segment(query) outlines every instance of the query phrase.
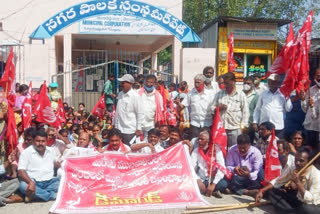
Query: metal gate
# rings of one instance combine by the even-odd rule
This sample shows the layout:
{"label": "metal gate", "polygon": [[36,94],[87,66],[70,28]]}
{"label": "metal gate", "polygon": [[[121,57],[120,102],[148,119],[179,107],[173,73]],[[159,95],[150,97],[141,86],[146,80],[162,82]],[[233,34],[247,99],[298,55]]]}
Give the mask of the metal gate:
{"label": "metal gate", "polygon": [[[126,53],[119,51],[113,52],[104,51],[79,57],[75,57],[73,61],[72,71],[66,72],[61,72],[52,76],[51,81],[54,82],[58,82],[59,88],[64,95],[69,97],[73,107],[74,106],[77,110],[79,103],[84,103],[87,110],[91,110],[99,99],[105,82],[107,79],[109,74],[114,74],[115,78],[113,88],[115,93],[119,91],[119,85],[117,78],[128,73],[136,77],[139,74],[147,75],[148,74],[153,74],[157,76],[158,80],[163,80],[167,85],[178,80],[177,76],[173,75],[170,65],[165,66],[165,69],[161,71],[149,69],[150,61],[146,60],[141,67],[138,64],[141,59],[139,55],[132,53]],[[65,94],[64,89],[68,85],[72,87],[72,92]],[[72,82],[66,82],[67,76],[70,78],[67,80]]]}

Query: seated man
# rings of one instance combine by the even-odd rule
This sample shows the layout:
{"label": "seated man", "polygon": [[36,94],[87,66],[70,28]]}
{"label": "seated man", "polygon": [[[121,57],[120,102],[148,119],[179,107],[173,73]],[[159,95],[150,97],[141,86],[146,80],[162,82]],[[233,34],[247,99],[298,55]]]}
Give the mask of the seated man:
{"label": "seated man", "polygon": [[263,196],[265,192],[273,188],[279,188],[283,186],[290,179],[290,175],[294,172],[295,168],[295,158],[294,156],[290,154],[290,148],[289,143],[284,140],[278,140],[277,143],[278,149],[278,153],[281,166],[281,175],[274,179],[267,185],[258,191],[257,192],[256,197],[256,201],[259,202]]}
{"label": "seated man", "polygon": [[108,138],[109,140],[109,144],[105,147],[106,151],[113,151],[125,153],[129,153],[131,151],[130,147],[123,143],[121,137],[121,132],[120,130],[116,128],[111,128],[113,129],[109,130]]}
{"label": "seated man", "polygon": [[54,149],[50,147],[47,147],[47,134],[42,131],[36,131],[34,136],[33,145],[24,150],[21,155],[18,166],[18,174],[20,178],[20,184],[19,188],[20,192],[26,195],[25,202],[30,202],[34,198],[39,199],[44,201],[55,200],[59,184],[59,178],[53,177],[54,173],[54,168],[59,168],[60,164],[56,160],[56,153]]}
{"label": "seated man", "polygon": [[248,195],[252,195],[252,192],[249,190],[259,189],[261,185],[260,182],[263,181],[258,179],[258,172],[262,169],[263,161],[262,155],[260,151],[255,147],[250,145],[250,137],[246,134],[242,134],[237,137],[237,144],[231,147],[228,152],[226,160],[226,166],[229,171],[233,172],[233,176],[229,186],[232,191],[239,195],[245,194]]}
{"label": "seated man", "polygon": [[[219,169],[211,164],[210,163],[210,159],[220,165],[220,166],[225,168],[225,163],[223,155],[219,145],[214,145],[213,151],[214,153],[211,158],[211,152],[212,152],[209,148],[210,134],[208,130],[201,130],[198,138],[193,138],[195,139],[194,148],[191,155],[191,159],[193,167],[198,177],[197,182],[201,193],[209,197],[213,195],[218,198],[222,198],[221,190],[224,191],[227,187],[228,184],[226,180],[224,180],[224,173]],[[210,164],[212,167],[211,181],[209,181],[210,171]]]}
{"label": "seated man", "polygon": [[169,134],[169,141],[166,142],[168,143],[163,143],[161,146],[165,149],[169,148],[169,147],[174,145],[180,142],[182,142],[185,146],[186,149],[187,147],[190,153],[190,155],[193,149],[193,146],[189,140],[183,140],[181,136],[179,128],[175,127],[174,127],[170,129]]}
{"label": "seated man", "polygon": [[[12,195],[19,187],[19,180],[16,178],[14,179],[1,182],[0,183],[0,206],[4,206],[8,203],[21,202],[24,200],[17,195],[12,196]],[[9,162],[5,162],[2,164],[1,158],[0,160],[0,176],[5,175],[6,171],[6,167],[7,169],[9,166]]]}
{"label": "seated man", "polygon": [[160,132],[158,129],[154,128],[148,131],[148,133],[147,142],[142,142],[134,144],[130,147],[133,152],[137,152],[147,154],[156,153],[160,152],[164,150],[162,146],[160,144]]}
{"label": "seated man", "polygon": [[[66,149],[61,159],[64,160],[65,157],[75,156],[84,155],[96,154],[96,149],[92,144],[90,141],[90,137],[88,133],[84,132],[81,132],[78,141],[77,146],[73,147],[69,149]],[[101,151],[100,149],[99,153]]]}
{"label": "seated man", "polygon": [[[306,147],[301,147],[297,152],[295,156],[295,170],[289,170],[281,174],[282,180],[278,179],[274,184],[270,184],[264,188],[260,190],[259,194],[256,197],[257,200],[260,200],[264,191],[271,189],[269,192],[269,198],[274,206],[276,213],[296,213],[311,214],[320,213],[320,172],[313,164],[304,170],[300,176],[296,174],[313,158],[313,153],[310,149]],[[288,188],[283,188],[283,184],[284,184],[291,179],[291,183]],[[271,185],[274,187],[273,189]]]}
{"label": "seated man", "polygon": [[[256,146],[260,151],[262,153],[264,160],[266,155],[266,154],[272,135],[271,136],[272,130],[276,127],[270,122],[265,122],[261,124],[260,125],[258,130],[259,134],[259,138],[256,144]],[[277,137],[276,139],[278,139]]]}
{"label": "seated man", "polygon": [[169,140],[169,126],[167,125],[162,125],[159,127],[160,133],[160,141],[161,145],[163,144],[167,144]]}
{"label": "seated man", "polygon": [[66,144],[62,140],[58,139],[58,133],[54,127],[48,127],[47,130],[47,146],[50,147],[54,148],[57,156],[57,159],[61,157],[63,153],[66,148]]}

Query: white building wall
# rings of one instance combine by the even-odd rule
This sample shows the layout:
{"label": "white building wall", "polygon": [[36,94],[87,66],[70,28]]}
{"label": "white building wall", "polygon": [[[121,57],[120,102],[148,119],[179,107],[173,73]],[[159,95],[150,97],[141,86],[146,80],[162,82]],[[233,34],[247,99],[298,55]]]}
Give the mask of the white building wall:
{"label": "white building wall", "polygon": [[[51,75],[56,74],[56,62],[54,36],[50,39],[45,40],[45,44],[42,44],[42,41],[32,41],[32,44],[29,44],[29,35],[40,25],[50,17],[63,10],[74,5],[85,2],[84,0],[36,0],[32,1],[28,0],[6,0],[4,4],[1,4],[0,11],[0,22],[2,22],[3,31],[0,31],[0,41],[14,40],[23,45],[24,45],[24,56],[18,59],[17,66],[21,66],[16,76],[24,77],[19,82],[28,84],[31,79],[33,82],[33,87],[39,87],[44,80],[51,82]],[[160,6],[182,20],[182,0],[139,0],[156,6]],[[75,23],[61,31],[56,35],[73,34],[78,34],[78,23]],[[176,50],[174,50],[175,53],[179,53],[181,49],[181,42],[180,45],[175,45]],[[175,73],[179,73],[180,68],[180,64],[174,67]],[[23,63],[23,58],[25,59]]]}

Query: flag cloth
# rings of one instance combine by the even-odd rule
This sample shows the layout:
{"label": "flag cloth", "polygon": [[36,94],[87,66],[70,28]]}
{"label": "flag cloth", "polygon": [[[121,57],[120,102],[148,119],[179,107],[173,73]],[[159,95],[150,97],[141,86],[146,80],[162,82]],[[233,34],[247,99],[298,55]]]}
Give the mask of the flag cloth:
{"label": "flag cloth", "polygon": [[105,113],[105,100],[104,95],[102,95],[99,100],[94,107],[92,111],[92,114],[100,118],[103,118]]}
{"label": "flag cloth", "polygon": [[283,61],[288,61],[288,68],[283,82],[280,88],[281,93],[286,97],[289,97],[291,93],[295,88],[298,94],[302,89],[307,89],[309,83],[308,70],[309,72],[308,56],[308,52],[310,48],[311,40],[311,36],[313,15],[313,11],[311,11],[308,16],[304,24],[299,31],[298,35],[295,38],[293,43],[288,51],[286,55],[288,57]]}
{"label": "flag cloth", "polygon": [[281,167],[279,159],[277,142],[274,129],[273,128],[272,133],[271,140],[270,140],[266,154],[265,169],[265,177],[263,182],[261,182],[263,186],[266,186],[271,181],[275,178],[279,176],[281,171]]}
{"label": "flag cloth", "polygon": [[43,83],[39,96],[39,98],[37,101],[35,105],[35,113],[37,116],[36,120],[39,122],[46,123],[46,124],[54,127],[59,128],[59,123],[53,110],[51,106],[51,103],[48,96],[46,82]]}
{"label": "flag cloth", "polygon": [[32,82],[30,81],[27,95],[22,105],[22,112],[23,130],[24,130],[30,127],[31,126],[32,116]]}
{"label": "flag cloth", "polygon": [[235,68],[234,57],[233,49],[234,45],[234,39],[233,32],[231,32],[229,38],[229,42],[228,40],[229,44],[228,57],[228,71],[230,72],[234,72]]}
{"label": "flag cloth", "polygon": [[169,108],[165,108],[167,109],[166,114],[167,124],[169,125],[173,125],[174,127],[177,123],[176,117],[174,113],[175,113],[174,103],[173,102],[173,98],[172,94],[171,94],[169,102]]}
{"label": "flag cloth", "polygon": [[5,91],[7,100],[9,105],[14,106],[15,102],[16,95],[15,90],[15,72],[14,55],[13,48],[11,48],[7,61],[4,73],[0,81],[0,85],[4,90]]}
{"label": "flag cloth", "polygon": [[8,97],[9,94],[15,94],[15,83],[14,85],[15,77],[15,70],[14,57],[13,48],[11,48],[7,61],[4,73],[0,81],[0,86],[4,89],[6,93],[6,97]]}
{"label": "flag cloth", "polygon": [[58,102],[58,106],[55,113],[56,117],[59,122],[59,126],[62,127],[62,123],[66,123],[65,111],[61,97]]}
{"label": "flag cloth", "polygon": [[277,74],[284,74],[287,70],[289,65],[290,59],[288,59],[287,54],[289,50],[293,43],[294,38],[294,34],[293,30],[292,23],[290,23],[289,33],[288,34],[285,45],[280,52],[274,61],[272,65],[268,71],[266,75],[266,79],[270,74],[274,73]]}
{"label": "flag cloth", "polygon": [[14,112],[13,107],[14,106],[8,105],[7,120],[7,126],[6,139],[8,139],[8,143],[7,152],[8,152],[7,154],[9,155],[14,151],[18,144],[17,137],[17,129],[16,125]]}
{"label": "flag cloth", "polygon": [[221,150],[223,153],[224,157],[226,157],[227,151],[227,135],[220,117],[219,107],[216,107],[215,117],[214,118],[211,131],[211,137],[213,144],[217,144],[220,145]]}

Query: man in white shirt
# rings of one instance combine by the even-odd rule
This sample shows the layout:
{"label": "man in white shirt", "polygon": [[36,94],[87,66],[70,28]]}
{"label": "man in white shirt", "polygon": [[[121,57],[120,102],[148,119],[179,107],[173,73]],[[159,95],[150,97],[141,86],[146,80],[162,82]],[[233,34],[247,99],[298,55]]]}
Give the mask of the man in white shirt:
{"label": "man in white shirt", "polygon": [[314,75],[314,81],[316,84],[310,88],[310,92],[305,93],[304,91],[301,91],[300,96],[302,101],[301,104],[302,109],[306,114],[305,120],[303,124],[305,129],[307,130],[308,141],[314,149],[318,149],[320,151],[319,141],[320,127],[320,68],[318,69],[317,69]]}
{"label": "man in white shirt", "polygon": [[213,95],[214,96],[219,90],[220,92],[220,89],[217,82],[213,82],[214,72],[214,68],[210,66],[206,66],[203,70],[203,74],[206,78],[205,83],[205,88],[211,92],[209,93]]}
{"label": "man in white shirt", "polygon": [[157,80],[157,78],[153,75],[148,75],[145,80],[144,87],[139,90],[139,94],[141,98],[144,111],[144,119],[142,125],[142,130],[144,139],[147,139],[148,131],[156,126],[160,125],[160,123],[165,121],[164,116],[163,99],[167,99],[162,97],[160,93],[156,90],[154,86]]}
{"label": "man in white shirt", "polygon": [[135,81],[132,75],[126,74],[121,78],[117,78],[121,83],[122,91],[118,95],[118,99],[115,117],[114,118],[114,127],[120,130],[122,134],[122,139],[123,143],[129,145],[131,140],[136,136],[140,136],[142,133],[142,125],[144,117],[143,108],[142,104],[141,99],[136,91],[132,89],[132,86]]}
{"label": "man in white shirt", "polygon": [[105,151],[111,151],[116,152],[127,153],[131,152],[131,150],[129,146],[122,143],[121,135],[121,131],[119,129],[113,128],[109,131],[108,135],[109,143],[106,147],[105,145]]}
{"label": "man in white shirt", "polygon": [[258,124],[265,122],[272,122],[275,126],[275,133],[277,137],[282,138],[283,136],[284,123],[284,119],[286,112],[290,112],[292,109],[292,104],[290,99],[286,99],[284,95],[279,91],[280,83],[280,76],[276,74],[271,74],[268,79],[269,90],[264,91],[259,97],[253,116],[253,126],[256,132],[258,129]]}
{"label": "man in white shirt", "polygon": [[157,153],[162,151],[165,149],[161,146],[160,141],[160,132],[158,129],[154,128],[148,131],[148,133],[147,142],[140,142],[135,144],[131,146],[131,151],[134,152],[145,154]]}
{"label": "man in white shirt", "polygon": [[[313,157],[313,153],[308,147],[303,147],[299,149],[295,156],[295,170],[291,170],[286,177],[282,180],[284,185],[287,181],[292,180],[288,188],[274,188],[269,191],[269,197],[275,209],[276,213],[298,213],[309,214],[320,213],[320,171],[313,165],[310,166],[301,173],[301,175],[297,175],[297,172],[301,170]],[[262,192],[264,191],[262,188]]]}
{"label": "man in white shirt", "polygon": [[190,91],[185,99],[181,103],[182,107],[189,109],[190,117],[190,135],[191,139],[198,136],[201,128],[208,127],[212,126],[212,116],[210,111],[210,105],[213,101],[215,94],[211,94],[209,90],[205,89],[205,82],[206,78],[203,74],[199,74],[194,77],[194,88]]}
{"label": "man in white shirt", "polygon": [[32,146],[30,146],[22,152],[19,161],[18,168],[18,172],[20,179],[20,184],[19,188],[20,192],[26,195],[25,202],[30,202],[34,198],[39,199],[44,201],[55,200],[58,189],[60,179],[54,176],[54,168],[60,168],[60,163],[56,162],[56,153],[54,149],[47,146],[47,134],[42,131],[37,131],[35,134]]}
{"label": "man in white shirt", "polygon": [[254,80],[254,88],[255,92],[259,95],[266,90],[268,90],[268,87],[264,85],[266,84],[262,83],[261,82],[261,75],[259,73],[255,73],[257,74],[252,75]]}

